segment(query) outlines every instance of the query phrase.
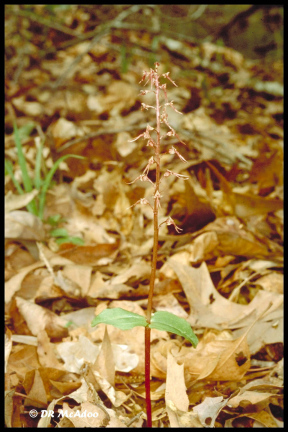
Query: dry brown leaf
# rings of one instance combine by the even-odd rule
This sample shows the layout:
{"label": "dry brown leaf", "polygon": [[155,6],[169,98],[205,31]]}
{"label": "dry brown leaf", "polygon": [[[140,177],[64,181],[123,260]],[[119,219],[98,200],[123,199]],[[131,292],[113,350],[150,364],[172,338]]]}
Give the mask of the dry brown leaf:
{"label": "dry brown leaf", "polygon": [[68,249],[64,250],[63,247],[61,252],[62,256],[76,263],[74,264],[91,266],[105,264],[110,261],[112,256],[114,255],[118,248],[118,244],[99,244],[96,246],[85,246],[77,247],[73,246]]}
{"label": "dry brown leaf", "polygon": [[[217,249],[218,253],[223,254],[247,257],[248,258],[260,258],[271,257],[271,253],[266,245],[259,241],[256,236],[239,225],[237,226],[232,223],[229,225],[223,226],[223,228],[216,231],[219,244]],[[210,227],[209,228],[214,229]]]}
{"label": "dry brown leaf", "polygon": [[5,215],[5,238],[11,238],[28,240],[43,241],[45,238],[45,233],[43,224],[41,220],[36,216],[30,213],[25,211],[15,210]]}
{"label": "dry brown leaf", "polygon": [[264,290],[281,294],[283,294],[284,282],[283,277],[284,276],[280,274],[275,272],[272,272],[268,274],[261,277],[257,279],[257,284],[259,284]]}
{"label": "dry brown leaf", "polygon": [[[118,231],[117,223],[114,222],[114,218],[110,218],[108,222],[105,217],[101,220],[95,220],[94,216],[80,209],[76,208],[72,215],[70,212],[69,218],[65,224],[65,227],[70,234],[80,236],[84,238],[85,244],[89,245],[102,244],[117,244],[114,237],[108,234],[107,230],[115,228],[115,231]],[[87,207],[91,207],[91,213],[92,211],[92,206],[95,204],[91,204]]]}
{"label": "dry brown leaf", "polygon": [[[68,218],[72,217],[73,218],[75,206],[75,199],[73,199],[72,188],[70,184],[63,183],[59,184],[55,184],[47,191],[45,207],[44,214],[45,220],[52,216],[56,214],[60,214],[64,218]],[[69,228],[67,230],[69,233]]]}
{"label": "dry brown leaf", "polygon": [[85,336],[80,334],[78,341],[69,341],[63,342],[57,345],[57,351],[60,356],[64,362],[64,366],[65,370],[76,373],[80,373],[83,366],[86,362],[92,364],[95,362],[100,350],[100,347],[94,344]]}
{"label": "dry brown leaf", "polygon": [[[121,421],[116,417],[114,410],[111,410],[105,407],[100,399],[96,401],[93,394],[91,400],[91,389],[83,377],[81,380],[82,385],[77,390],[70,394],[69,393],[69,398],[72,398],[83,406],[85,402],[92,402],[95,407],[95,401],[97,406],[101,409],[103,413],[107,413],[108,413],[110,417],[111,427],[115,424],[118,428],[119,426],[125,427]],[[117,397],[119,402],[119,398],[123,397],[123,394],[121,395],[122,392],[117,392]],[[61,398],[55,402],[52,408],[59,402],[62,398]],[[109,385],[106,380],[107,388],[109,390]],[[106,414],[106,418],[108,418],[107,414]],[[127,417],[127,423],[129,420]],[[114,396],[115,398],[115,391]],[[103,408],[100,407],[103,406]]]}
{"label": "dry brown leaf", "polygon": [[[111,284],[110,280],[106,281],[103,285],[99,279],[97,281],[97,286],[95,282],[93,285],[93,291],[91,292],[91,296],[92,298],[96,298],[105,299],[105,298],[112,299],[119,299],[123,297],[130,297],[134,294],[134,290],[132,287],[125,284]],[[90,295],[90,290],[89,293]]]}
{"label": "dry brown leaf", "polygon": [[30,370],[38,369],[40,366],[37,355],[37,351],[36,347],[32,346],[25,346],[17,351],[11,353],[9,358],[8,365],[8,372],[15,373],[22,379],[24,379],[26,372]]}
{"label": "dry brown leaf", "polygon": [[55,390],[56,388],[59,392],[59,394],[68,395],[73,391],[77,390],[81,385],[81,383],[79,382],[64,382],[56,381],[51,378],[50,377],[50,382],[53,387],[53,395],[55,398]]}
{"label": "dry brown leaf", "polygon": [[227,403],[229,399],[223,399],[223,395],[218,397],[206,397],[203,402],[193,408],[193,412],[198,414],[199,419],[203,427],[208,427],[213,428],[215,424],[215,421],[219,413]]}
{"label": "dry brown leaf", "polygon": [[267,406],[268,406],[269,402],[270,399],[274,397],[274,393],[261,392],[245,390],[244,392],[240,391],[240,394],[237,395],[230,399],[227,405],[227,407],[232,408],[236,408],[240,405],[249,411],[251,410],[251,405],[254,405],[254,409],[258,409],[258,410],[262,409]]}
{"label": "dry brown leaf", "polygon": [[44,385],[40,374],[38,370],[36,370],[38,369],[34,370],[34,375],[33,382],[31,387],[27,392],[27,389],[25,389],[28,397],[25,400],[24,404],[27,406],[32,405],[35,407],[42,408],[43,410],[43,405],[46,406],[47,404],[47,397]]}
{"label": "dry brown leaf", "polygon": [[136,368],[139,362],[139,357],[136,353],[130,352],[130,349],[128,345],[126,345],[112,344],[112,346],[115,362],[115,367],[116,371],[125,372],[127,373]]}
{"label": "dry brown leaf", "polygon": [[109,285],[115,285],[122,284],[128,281],[137,279],[138,280],[142,278],[143,279],[149,278],[151,270],[151,266],[146,262],[142,260],[141,262],[136,262],[134,263],[130,266],[122,271],[116,276],[112,278],[111,277],[111,281]]}
{"label": "dry brown leaf", "polygon": [[225,328],[238,328],[248,326],[264,313],[267,321],[268,315],[278,308],[282,308],[283,298],[281,295],[260,290],[248,305],[243,305],[234,303],[221,296],[215,288],[211,279],[206,263],[204,261],[199,268],[195,268],[180,264],[171,257],[168,261],[169,266],[174,270],[182,286],[185,293],[191,309],[188,319],[189,323],[194,327],[214,328],[218,329]]}
{"label": "dry brown leaf", "polygon": [[13,98],[13,104],[17,109],[18,110],[28,116],[33,116],[37,117],[42,115],[44,112],[44,108],[42,103],[36,102],[27,101],[24,95],[17,98]]}
{"label": "dry brown leaf", "polygon": [[26,206],[30,202],[38,195],[39,191],[35,189],[33,191],[19,195],[13,194],[10,190],[5,196],[5,213],[8,213],[12,211],[17,210]]}
{"label": "dry brown leaf", "polygon": [[161,296],[154,296],[153,301],[153,307],[158,311],[166,311],[171,313],[181,318],[187,319],[188,315],[188,314],[177,301],[173,294],[169,293],[168,293]]}
{"label": "dry brown leaf", "polygon": [[242,194],[234,192],[234,202],[235,214],[237,217],[244,218],[255,215],[260,215],[265,214],[271,212],[275,212],[279,210],[283,209],[283,201],[276,199],[270,199],[255,195],[256,196],[246,194]]}
{"label": "dry brown leaf", "polygon": [[134,87],[129,84],[122,81],[114,81],[108,88],[108,95],[88,96],[87,103],[88,106],[91,111],[95,111],[99,114],[105,111],[113,112],[114,117],[120,111],[124,108],[126,109],[132,106],[135,102],[137,94]]}
{"label": "dry brown leaf", "polygon": [[220,254],[242,256],[250,258],[271,258],[271,253],[266,245],[259,241],[257,237],[244,226],[237,218],[231,216],[229,217],[222,217],[217,219],[206,226],[203,231],[206,232],[216,232],[218,243],[214,256]]}
{"label": "dry brown leaf", "polygon": [[260,196],[254,195],[242,194],[233,192],[232,188],[230,184],[220,172],[208,161],[205,161],[213,171],[220,181],[222,191],[223,191],[225,203],[229,205],[232,211],[231,214],[241,218],[244,218],[249,216],[256,215],[265,214],[270,212],[274,212],[278,210],[283,209],[283,203],[281,200],[264,198]]}
{"label": "dry brown leaf", "polygon": [[[245,336],[232,341],[227,340],[221,341],[222,340],[213,341],[204,346],[201,351],[202,365],[205,365],[197,379],[208,379],[217,381],[226,380],[228,381],[241,380],[250,367],[250,353],[246,338]],[[188,373],[194,374],[193,367],[193,357],[184,363]],[[213,368],[210,367],[210,361],[213,365]]]}
{"label": "dry brown leaf", "polygon": [[[28,297],[34,298],[35,303],[39,303],[48,299],[57,299],[62,297],[66,294],[64,290],[60,288],[59,278],[51,276],[49,276],[45,277],[43,273],[42,279],[38,288],[36,292],[33,292],[33,295]],[[22,288],[19,292],[19,296],[25,297],[22,294]],[[57,278],[57,281],[54,280]],[[79,291],[80,293],[80,288]]]}
{"label": "dry brown leaf", "polygon": [[62,289],[61,298],[63,294],[63,293],[71,298],[79,298],[81,294],[81,287],[78,283],[71,279],[64,276],[62,271],[60,269],[55,276],[54,274],[54,281],[55,285]]}
{"label": "dry brown leaf", "polygon": [[64,267],[62,271],[62,273],[65,277],[69,279],[75,283],[80,287],[81,292],[79,293],[83,299],[87,295],[89,288],[91,280],[92,267],[87,265],[82,265],[72,264],[74,265],[69,265]]}
{"label": "dry brown leaf", "polygon": [[257,421],[253,424],[253,427],[263,427],[270,428],[283,427],[283,426],[278,425],[271,413],[264,410],[259,412],[253,413],[245,413],[244,415]]}
{"label": "dry brown leaf", "polygon": [[195,380],[199,380],[203,379],[228,381],[241,380],[250,367],[250,354],[245,334],[235,340],[231,340],[232,336],[225,331],[216,336],[212,333],[208,333],[205,337],[201,339],[196,349],[187,347],[177,348],[176,341],[160,342],[153,349],[151,355],[151,372],[153,376],[160,378],[164,378],[167,370],[167,352],[173,349],[176,360],[184,364],[185,370],[185,382],[190,383]]}
{"label": "dry brown leaf", "polygon": [[260,239],[249,230],[235,217],[231,216],[227,217],[219,217],[214,221],[205,226],[206,227],[192,235],[196,237],[191,243],[184,246],[182,253],[186,252],[187,258],[186,262],[198,263],[226,255],[231,256],[231,255],[252,258],[267,259],[274,256],[279,257],[279,250],[280,246],[276,249],[276,253],[270,251],[270,245],[269,240],[262,237]]}
{"label": "dry brown leaf", "polygon": [[180,427],[176,416],[174,411],[169,408],[169,403],[167,406],[167,401],[172,401],[176,408],[184,412],[188,411],[189,404],[189,400],[186,392],[186,388],[184,380],[184,364],[179,365],[176,360],[171,353],[168,353],[167,362],[167,369],[166,388],[165,395],[166,407],[170,422],[170,427]]}
{"label": "dry brown leaf", "polygon": [[[77,127],[74,122],[66,120],[65,118],[59,118],[53,125],[50,129],[52,135],[55,141],[57,141],[56,147],[59,147],[61,142],[61,144],[67,140],[77,136],[78,137],[84,136],[85,134],[85,128],[81,127]],[[88,130],[86,127],[86,132],[88,132]]]}
{"label": "dry brown leaf", "polygon": [[125,132],[121,132],[117,134],[117,138],[115,144],[115,146],[121,158],[125,160],[128,156],[131,157],[131,154],[138,146],[136,142],[130,142],[128,147],[127,142],[131,140],[131,136],[129,133]]}
{"label": "dry brown leaf", "polygon": [[[197,231],[207,224],[215,219],[215,214],[212,208],[210,203],[207,198],[199,197],[195,192],[196,186],[198,185],[193,185],[193,183],[190,179],[185,182],[185,191],[183,195],[183,199],[185,203],[184,209],[185,211],[185,225],[189,230],[191,232]],[[183,208],[180,200],[179,211],[183,213]],[[177,211],[174,211],[172,215],[177,217]]]}
{"label": "dry brown leaf", "polygon": [[[190,427],[199,428],[203,427],[199,419],[198,414],[193,412],[194,411],[187,412],[183,412],[177,409],[173,402],[169,400],[166,403],[166,405],[169,410],[169,412],[174,414],[175,418],[177,418],[178,427]],[[153,421],[153,416],[152,419]]]}
{"label": "dry brown leaf", "polygon": [[91,367],[93,371],[95,370],[99,372],[100,376],[104,378],[109,382],[111,386],[115,386],[115,365],[113,351],[107,330],[105,327],[105,332],[100,351],[95,362]]}
{"label": "dry brown leaf", "polygon": [[151,359],[151,363],[150,370],[151,376],[153,376],[156,378],[161,379],[165,379],[167,371],[167,359],[163,354],[159,352],[154,349],[153,351],[152,349]]}
{"label": "dry brown leaf", "polygon": [[215,256],[215,252],[219,246],[219,242],[217,232],[213,231],[209,231],[204,233],[197,236],[193,243],[186,248],[190,253],[189,257],[189,261],[197,263],[203,261],[211,256]]}
{"label": "dry brown leaf", "polygon": [[[277,343],[284,343],[284,337],[283,308],[281,307],[278,311],[278,316],[271,317],[272,319],[267,321],[263,319],[255,323],[251,332],[248,333],[247,338],[248,343],[251,354],[254,355],[264,347],[270,344]],[[243,329],[234,331],[236,337],[242,335]]]}
{"label": "dry brown leaf", "polygon": [[[52,398],[59,397],[59,393],[55,388],[54,383],[67,382],[71,384],[70,379],[71,381],[71,376],[67,375],[67,371],[65,371],[63,367],[61,369],[57,367],[58,368],[50,367],[39,367],[39,369],[38,369],[42,379],[44,385],[48,400]],[[73,383],[78,385],[78,381],[77,381],[74,376]]]}
{"label": "dry brown leaf", "polygon": [[[12,299],[13,295],[20,289],[24,278],[32,271],[36,269],[45,265],[43,261],[39,261],[29,266],[23,268],[16,275],[11,277],[5,284],[5,303],[9,303]],[[50,253],[46,255],[46,248],[42,245],[45,250],[45,254],[49,259],[49,263],[51,267],[59,265],[60,266],[69,264],[73,263],[71,261],[63,257],[55,255],[51,250]]]}
{"label": "dry brown leaf", "polygon": [[42,330],[46,330],[49,337],[54,337],[54,338],[67,336],[68,333],[66,328],[64,328],[66,321],[52,312],[47,309],[35,304],[30,301],[25,300],[19,297],[16,297],[16,301],[17,307],[19,311],[25,320],[29,329],[33,335],[37,336]]}
{"label": "dry brown leaf", "polygon": [[59,362],[55,354],[54,348],[54,344],[51,343],[49,338],[45,330],[43,330],[38,333],[37,337],[38,343],[37,352],[39,360],[40,363],[42,367],[63,369],[63,364]]}
{"label": "dry brown leaf", "polygon": [[[90,385],[84,377],[81,377],[80,382],[81,382],[81,386],[76,390],[69,394],[69,398],[73,399],[79,404],[90,400],[91,402],[91,387]],[[94,397],[92,394],[92,398]]]}
{"label": "dry brown leaf", "polygon": [[[106,409],[110,417],[110,420],[107,426],[107,428],[118,428],[129,427],[125,425],[130,424],[131,420],[129,417],[124,417],[123,415],[119,415],[119,419],[117,415],[117,414],[114,410],[110,409]],[[135,418],[135,419],[133,423],[130,427],[137,428],[141,428],[143,424],[143,418],[144,414],[142,412],[142,416],[140,413],[140,418]],[[123,423],[125,420],[125,424]]]}
{"label": "dry brown leaf", "polygon": [[272,155],[265,152],[259,154],[252,167],[250,175],[250,182],[253,183],[257,182],[260,190],[263,189],[268,189],[274,187],[278,184],[283,185],[283,150],[279,148],[280,149],[275,150]]}
{"label": "dry brown leaf", "polygon": [[91,277],[91,284],[88,291],[87,296],[88,297],[95,298],[99,298],[101,297],[100,293],[102,292],[105,293],[106,289],[106,284],[103,278],[104,276],[99,271],[95,271],[97,272]]}
{"label": "dry brown leaf", "polygon": [[115,407],[119,407],[120,406],[124,403],[130,398],[130,394],[126,395],[124,392],[115,390],[115,389],[106,379],[101,377],[100,373],[94,369],[93,373],[101,389],[106,395]]}

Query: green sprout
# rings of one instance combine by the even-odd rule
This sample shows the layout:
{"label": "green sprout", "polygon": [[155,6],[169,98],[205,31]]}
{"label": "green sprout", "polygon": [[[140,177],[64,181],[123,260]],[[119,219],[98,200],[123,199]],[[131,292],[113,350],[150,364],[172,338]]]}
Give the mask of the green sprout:
{"label": "green sprout", "polygon": [[40,145],[37,150],[35,167],[33,180],[29,177],[26,160],[23,151],[20,135],[21,130],[18,130],[16,123],[14,123],[14,138],[16,146],[19,166],[21,170],[23,182],[23,188],[17,180],[14,175],[12,162],[6,159],[5,160],[5,172],[9,174],[13,183],[19,194],[30,193],[34,188],[39,191],[38,196],[33,199],[27,206],[27,210],[41,219],[43,219],[44,209],[46,201],[46,194],[51,184],[54,175],[60,164],[67,159],[71,157],[79,159],[85,159],[82,156],[69,154],[61,157],[57,160],[44,178],[41,178],[41,171],[43,148],[43,141]]}

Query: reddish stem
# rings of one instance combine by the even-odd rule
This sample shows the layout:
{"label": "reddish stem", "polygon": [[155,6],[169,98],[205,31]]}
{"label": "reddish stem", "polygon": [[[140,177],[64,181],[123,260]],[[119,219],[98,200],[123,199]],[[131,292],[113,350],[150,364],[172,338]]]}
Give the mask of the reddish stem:
{"label": "reddish stem", "polygon": [[[156,107],[157,129],[156,127],[157,139],[155,149],[156,177],[154,195],[154,206],[153,210],[154,216],[154,236],[151,274],[148,301],[146,320],[150,324],[152,309],[152,301],[154,289],[157,263],[158,239],[159,228],[158,223],[159,194],[160,176],[160,115],[159,92],[159,79],[156,65],[153,75],[152,83],[154,83],[156,90]],[[150,341],[151,330],[149,327],[145,327],[145,381],[146,401],[147,423],[147,427],[152,427],[151,397],[150,392],[150,349],[151,339]]]}
{"label": "reddish stem", "polygon": [[150,385],[150,336],[151,330],[149,327],[145,327],[145,381],[146,403],[147,423],[147,427],[152,427],[152,421],[151,406]]}
{"label": "reddish stem", "polygon": [[[146,318],[147,324],[151,324],[152,306],[152,302],[155,283],[157,260],[159,231],[158,216],[161,195],[159,190],[160,184],[160,142],[161,140],[160,129],[161,122],[164,122],[169,129],[165,136],[178,136],[168,122],[168,116],[166,112],[166,105],[170,105],[176,112],[180,112],[173,108],[173,100],[169,103],[167,97],[165,84],[161,85],[159,83],[158,69],[159,63],[155,63],[155,70],[150,69],[150,72],[144,72],[140,83],[148,77],[146,84],[150,81],[151,85],[151,90],[141,91],[144,95],[150,92],[154,92],[156,99],[156,107],[142,103],[142,109],[154,108],[156,112],[156,121],[157,125],[155,129],[147,125],[146,131],[134,139],[129,142],[136,141],[138,138],[143,137],[148,140],[147,146],[154,147],[154,156],[150,158],[148,163],[143,172],[143,174],[136,178],[132,183],[137,180],[148,181],[154,185],[154,206],[152,207],[148,200],[143,198],[137,201],[132,207],[138,203],[147,204],[153,209],[154,219],[154,232],[153,251],[151,265],[151,273]],[[146,399],[147,427],[152,427],[151,391],[150,390],[150,358],[151,336],[151,329],[147,326],[145,329],[145,385]],[[154,183],[149,179],[148,174],[152,163],[156,163],[156,179]],[[166,222],[167,226],[172,224],[178,233],[182,230],[176,225],[170,215],[167,220],[159,225],[161,226]],[[159,98],[160,90],[164,91],[166,103],[161,107]],[[183,161],[185,160],[173,146],[168,153],[175,154]],[[187,177],[167,170],[168,175],[174,175],[179,178],[189,178]],[[170,80],[173,85],[178,86],[169,77],[169,72],[161,75],[166,79]],[[156,142],[150,135],[150,131],[154,129],[157,136]],[[163,108],[161,116],[160,114],[160,108]]]}

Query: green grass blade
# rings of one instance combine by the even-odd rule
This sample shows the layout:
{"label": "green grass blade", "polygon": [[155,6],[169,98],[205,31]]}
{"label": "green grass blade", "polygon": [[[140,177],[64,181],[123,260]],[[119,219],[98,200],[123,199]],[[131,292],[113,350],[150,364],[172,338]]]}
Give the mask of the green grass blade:
{"label": "green grass blade", "polygon": [[41,170],[42,158],[43,146],[43,142],[42,140],[37,150],[36,159],[35,169],[34,180],[34,184],[36,189],[40,191],[41,185]]}
{"label": "green grass blade", "polygon": [[[18,158],[18,161],[22,174],[23,183],[25,192],[31,192],[33,188],[31,180],[28,174],[27,166],[25,157],[23,152],[22,145],[20,138],[19,133],[16,122],[15,121],[13,126],[14,130],[14,138],[16,146]],[[32,200],[27,206],[28,211],[35,215],[39,214],[38,213],[36,204],[35,200]]]}
{"label": "green grass blade", "polygon": [[[5,169],[8,173],[10,175],[11,179],[19,194],[22,195],[25,193],[21,186],[15,177],[13,172],[13,168],[12,163],[8,160],[5,159]],[[36,215],[34,206],[31,201],[26,207],[29,212]]]}
{"label": "green grass blade", "polygon": [[10,160],[5,159],[5,169],[8,173],[10,175],[11,179],[19,194],[24,194],[24,191],[19,183],[15,177],[13,171],[13,166]]}
{"label": "green grass blade", "polygon": [[22,173],[23,181],[25,192],[31,192],[32,190],[32,183],[28,173],[26,161],[23,151],[18,129],[15,121],[14,124],[14,138],[17,150],[18,160],[20,168]]}

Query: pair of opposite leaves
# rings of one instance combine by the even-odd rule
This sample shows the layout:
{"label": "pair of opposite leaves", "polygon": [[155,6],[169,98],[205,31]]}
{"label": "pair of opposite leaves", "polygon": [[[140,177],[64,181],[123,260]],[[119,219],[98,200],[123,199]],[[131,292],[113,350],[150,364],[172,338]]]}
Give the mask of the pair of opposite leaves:
{"label": "pair of opposite leaves", "polygon": [[106,309],[94,318],[91,325],[95,326],[101,323],[112,325],[121,329],[122,330],[128,330],[138,326],[144,327],[148,327],[170,332],[181,336],[185,338],[196,348],[198,343],[198,339],[188,322],[184,319],[176,316],[168,312],[162,311],[158,311],[152,315],[150,325],[143,316],[120,308],[114,308],[112,309]]}

